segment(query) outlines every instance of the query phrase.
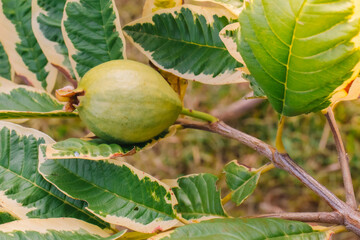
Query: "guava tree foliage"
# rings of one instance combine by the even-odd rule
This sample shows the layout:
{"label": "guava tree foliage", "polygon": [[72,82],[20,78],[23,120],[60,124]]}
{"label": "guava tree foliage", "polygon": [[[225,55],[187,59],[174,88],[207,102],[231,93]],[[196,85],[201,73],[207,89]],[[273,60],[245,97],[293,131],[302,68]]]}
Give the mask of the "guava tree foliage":
{"label": "guava tree foliage", "polygon": [[[195,0],[189,1],[173,0],[145,0],[142,18],[121,26],[115,0],[0,0],[0,206],[0,238],[9,239],[250,239],[329,239],[332,234],[348,230],[360,236],[360,215],[358,211],[346,154],[331,109],[340,101],[357,99],[360,93],[358,76],[360,69],[360,2],[356,0],[217,0]],[[66,111],[75,107],[66,89],[57,90],[57,100],[52,94],[57,77],[60,73],[75,87],[87,72],[95,66],[112,60],[127,59],[125,37],[149,59],[150,65],[160,72],[183,100],[188,80],[209,84],[229,84],[249,81],[256,96],[266,97],[280,117],[276,148],[229,126],[210,115],[183,107],[182,112],[187,118],[179,118],[177,122],[159,135],[142,143],[126,144],[107,141],[97,137],[74,138],[56,142],[44,133],[15,124],[30,118],[56,118],[78,117],[78,111]],[[270,163],[257,169],[245,167],[236,161],[229,162],[223,170],[229,194],[222,198],[221,191],[217,186],[218,176],[207,173],[199,173],[165,181],[159,180],[126,162],[122,157],[143,151],[184,128],[193,128],[216,133],[235,140],[252,148],[269,159]],[[343,173],[347,202],[342,201],[293,162],[282,145],[282,131],[286,117],[322,110],[332,128]],[[229,200],[240,206],[253,192],[261,175],[275,167],[285,170],[299,179],[328,203],[335,212],[304,214],[300,213],[286,214],[280,216],[251,218],[234,218],[223,207]],[[305,222],[329,223],[331,227],[312,226]],[[133,231],[118,231],[117,225]]]}

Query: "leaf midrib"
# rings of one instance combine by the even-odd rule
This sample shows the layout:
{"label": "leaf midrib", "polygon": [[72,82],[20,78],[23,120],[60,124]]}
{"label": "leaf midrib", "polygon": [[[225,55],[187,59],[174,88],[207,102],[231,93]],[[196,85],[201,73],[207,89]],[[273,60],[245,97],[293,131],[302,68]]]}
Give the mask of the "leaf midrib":
{"label": "leaf midrib", "polygon": [[292,38],[291,42],[289,46],[289,50],[287,62],[286,67],[286,73],[284,85],[284,95],[282,101],[283,102],[281,110],[281,115],[283,115],[284,111],[285,103],[286,99],[287,87],[289,71],[289,66],[292,54],[292,50],[293,44],[296,38],[295,37],[296,30],[298,25],[298,21],[304,7],[307,2],[307,0],[304,0],[296,16],[295,21],[295,25],[293,31]]}

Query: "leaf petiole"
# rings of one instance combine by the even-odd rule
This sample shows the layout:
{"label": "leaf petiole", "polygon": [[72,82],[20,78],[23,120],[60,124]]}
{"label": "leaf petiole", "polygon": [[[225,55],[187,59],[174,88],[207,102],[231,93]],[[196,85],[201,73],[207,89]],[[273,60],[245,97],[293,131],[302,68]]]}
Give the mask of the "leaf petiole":
{"label": "leaf petiole", "polygon": [[186,108],[182,108],[181,114],[194,118],[206,121],[212,123],[219,121],[219,119],[207,113],[190,109]]}

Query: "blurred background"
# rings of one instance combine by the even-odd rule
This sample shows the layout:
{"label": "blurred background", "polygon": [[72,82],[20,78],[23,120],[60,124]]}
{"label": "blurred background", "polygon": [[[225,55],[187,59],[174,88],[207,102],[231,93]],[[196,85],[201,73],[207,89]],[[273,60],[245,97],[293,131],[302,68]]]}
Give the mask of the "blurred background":
{"label": "blurred background", "polygon": [[[164,140],[151,149],[126,158],[128,162],[148,173],[160,179],[167,179],[195,173],[211,173],[220,177],[218,188],[223,188],[222,193],[223,197],[227,194],[222,169],[225,164],[235,159],[240,163],[255,168],[262,166],[267,160],[249,148],[236,142],[211,133],[195,130],[184,130],[179,132],[174,136]],[[337,153],[331,133],[324,116],[320,112],[289,118],[284,128],[284,145],[293,159],[313,176],[338,196],[344,200],[344,192],[341,175],[337,161]],[[301,184],[298,180],[281,170],[274,169],[260,177],[259,184],[253,195],[238,207],[229,202],[225,206],[226,211],[233,216],[243,216],[270,213],[287,212],[305,212],[332,211],[325,202]],[[219,86],[205,85],[190,81],[184,101],[186,107],[211,113],[217,113],[227,110],[229,105],[243,98],[251,91],[248,84],[236,84]],[[340,103],[335,110],[335,115],[347,149],[354,181],[355,193],[360,196],[360,137],[360,101]],[[266,100],[257,104],[251,105],[237,116],[228,116],[226,121],[229,125],[256,137],[274,146],[278,116]],[[26,125],[43,131],[58,141],[71,137],[82,137],[89,132],[79,119],[45,119],[28,121]],[[116,0],[122,26],[141,16],[143,0]],[[129,59],[135,60],[147,63],[147,58],[138,51],[131,44],[127,43],[127,55]],[[339,240],[360,239],[350,233],[344,233],[333,238]],[[59,81],[58,88],[66,83]]]}

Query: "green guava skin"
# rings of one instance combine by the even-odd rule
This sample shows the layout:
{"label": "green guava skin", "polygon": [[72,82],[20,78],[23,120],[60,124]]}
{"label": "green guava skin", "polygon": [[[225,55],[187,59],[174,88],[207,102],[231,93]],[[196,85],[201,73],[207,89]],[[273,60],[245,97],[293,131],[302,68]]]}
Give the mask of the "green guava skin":
{"label": "green guava skin", "polygon": [[99,65],[88,71],[81,80],[76,91],[84,91],[84,96],[78,97],[79,101],[78,110],[80,118],[95,135],[109,142],[114,142],[124,144],[131,144],[144,142],[158,135],[165,130],[176,121],[182,109],[182,104],[177,94],[160,74],[152,68],[144,64],[135,61],[127,60],[114,60]]}

